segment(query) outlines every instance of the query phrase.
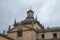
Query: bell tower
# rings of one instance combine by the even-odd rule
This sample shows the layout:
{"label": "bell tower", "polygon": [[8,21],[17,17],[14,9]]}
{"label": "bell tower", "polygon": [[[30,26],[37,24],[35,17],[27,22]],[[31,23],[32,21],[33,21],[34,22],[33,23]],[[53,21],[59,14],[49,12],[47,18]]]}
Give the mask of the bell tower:
{"label": "bell tower", "polygon": [[27,16],[26,19],[34,19],[34,13],[32,9],[31,11],[31,7],[27,12]]}

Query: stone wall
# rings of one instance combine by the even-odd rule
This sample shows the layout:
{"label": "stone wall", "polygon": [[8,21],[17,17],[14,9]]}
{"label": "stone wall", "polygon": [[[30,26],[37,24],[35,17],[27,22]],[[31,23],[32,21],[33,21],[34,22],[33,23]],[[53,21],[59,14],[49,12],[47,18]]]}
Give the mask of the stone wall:
{"label": "stone wall", "polygon": [[5,38],[1,36],[0,35],[0,40],[8,40],[10,39]]}
{"label": "stone wall", "polygon": [[53,39],[54,37],[53,38],[53,33],[56,33],[57,34],[57,38],[60,38],[60,32],[48,32],[44,33],[38,33],[38,39],[43,39],[41,35],[44,34],[44,39]]}
{"label": "stone wall", "polygon": [[[7,36],[12,38],[16,40],[36,40],[37,39],[36,36],[37,35],[35,31],[33,30],[35,29],[30,29],[30,28],[35,28],[32,26],[30,25],[32,24],[28,25],[30,24],[26,25],[22,25],[18,26],[12,30],[11,29],[10,33],[7,34]],[[17,32],[18,34],[18,30],[23,30],[23,36],[21,37],[16,36],[18,35]],[[37,26],[36,24],[35,27]],[[31,27],[29,28],[27,27]],[[25,26],[26,26],[26,27],[25,28]]]}
{"label": "stone wall", "polygon": [[15,32],[7,34],[7,36],[11,38],[16,39],[17,35],[17,32]]}

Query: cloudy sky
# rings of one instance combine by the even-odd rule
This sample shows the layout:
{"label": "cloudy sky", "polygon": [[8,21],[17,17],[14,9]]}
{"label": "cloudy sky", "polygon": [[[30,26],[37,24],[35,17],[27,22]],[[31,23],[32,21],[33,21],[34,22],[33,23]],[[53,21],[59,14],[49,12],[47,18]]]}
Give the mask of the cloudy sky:
{"label": "cloudy sky", "polygon": [[27,10],[29,10],[30,8],[30,4],[31,6],[31,8],[35,13],[34,15],[37,15],[38,20],[40,23],[45,25],[46,28],[47,26],[54,27],[59,27],[60,25],[60,0],[0,0],[0,32],[1,34],[3,30],[7,30],[8,26],[11,25],[12,26],[14,22],[14,21],[16,17],[17,22],[18,22],[25,19]]}

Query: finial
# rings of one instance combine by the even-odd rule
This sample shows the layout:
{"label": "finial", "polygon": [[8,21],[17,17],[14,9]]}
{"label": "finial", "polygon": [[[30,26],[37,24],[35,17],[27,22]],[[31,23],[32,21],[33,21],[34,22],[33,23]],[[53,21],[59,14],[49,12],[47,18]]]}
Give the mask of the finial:
{"label": "finial", "polygon": [[31,4],[30,6],[30,11],[31,9]]}
{"label": "finial", "polygon": [[36,21],[37,19],[37,14],[36,16]]}
{"label": "finial", "polygon": [[42,25],[43,27],[44,29],[44,24]]}
{"label": "finial", "polygon": [[16,20],[15,18],[14,25],[16,25]]}
{"label": "finial", "polygon": [[43,25],[44,27],[44,24]]}
{"label": "finial", "polygon": [[5,34],[5,30],[4,29],[3,34]]}
{"label": "finial", "polygon": [[49,26],[46,28],[49,29]]}
{"label": "finial", "polygon": [[8,29],[9,31],[11,27],[10,24]]}

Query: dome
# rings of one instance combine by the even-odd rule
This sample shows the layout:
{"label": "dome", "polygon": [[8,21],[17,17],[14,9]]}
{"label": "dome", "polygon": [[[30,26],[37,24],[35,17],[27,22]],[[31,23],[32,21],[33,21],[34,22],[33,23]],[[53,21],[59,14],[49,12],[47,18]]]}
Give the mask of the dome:
{"label": "dome", "polygon": [[34,19],[26,19],[20,22],[23,24],[28,24],[33,22],[36,23],[40,24],[39,21],[38,21]]}
{"label": "dome", "polygon": [[31,9],[27,11],[27,13],[31,12],[34,13],[33,10],[31,10]]}

